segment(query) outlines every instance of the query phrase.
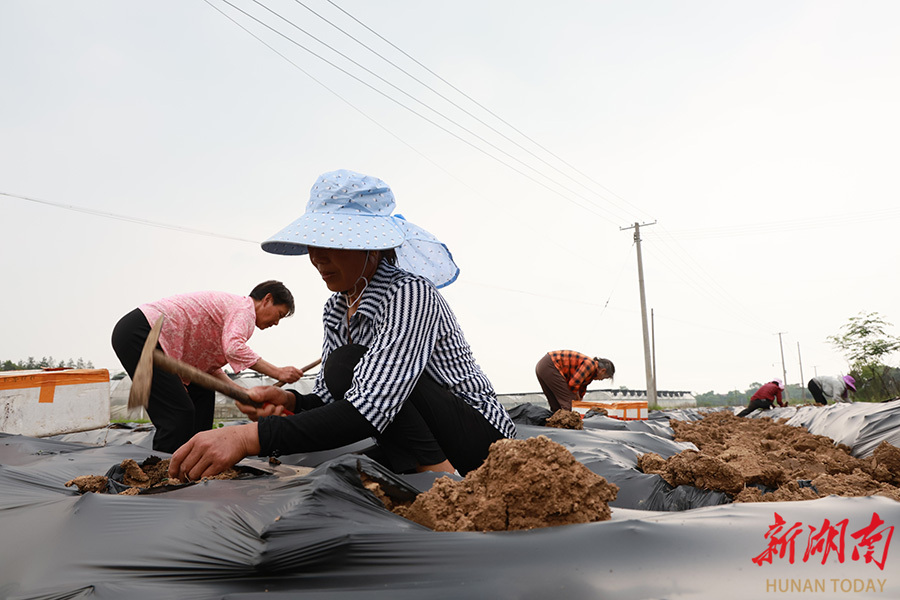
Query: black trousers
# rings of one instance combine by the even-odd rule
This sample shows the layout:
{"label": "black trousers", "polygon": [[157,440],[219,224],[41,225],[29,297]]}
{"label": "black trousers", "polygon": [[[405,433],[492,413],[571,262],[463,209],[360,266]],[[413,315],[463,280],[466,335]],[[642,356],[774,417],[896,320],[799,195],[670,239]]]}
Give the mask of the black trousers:
{"label": "black trousers", "polygon": [[814,399],[817,404],[825,405],[827,404],[827,400],[821,387],[813,378],[808,383],[808,389],[812,395]]}
{"label": "black trousers", "polygon": [[[153,440],[153,451],[172,453],[185,443],[197,432],[212,429],[215,404],[215,392],[195,384],[185,386],[179,377],[154,367],[147,412],[156,429]],[[133,378],[145,342],[150,332],[151,326],[140,309],[135,309],[121,318],[114,328],[112,335],[112,346],[126,372]]]}
{"label": "black trousers", "polygon": [[755,400],[751,400],[747,408],[746,408],[737,415],[739,417],[743,417],[748,415],[757,409],[768,410],[772,408],[772,404],[769,400],[757,399]]}
{"label": "black trousers", "polygon": [[[412,470],[418,465],[438,464],[446,459],[463,475],[481,465],[487,456],[490,444],[504,437],[483,415],[424,372],[406,402],[389,426],[376,439],[384,456],[372,456],[380,461],[397,473]],[[335,400],[341,400],[352,384],[353,369],[368,349],[364,345],[352,344],[337,349],[330,354],[324,368],[325,383]]]}

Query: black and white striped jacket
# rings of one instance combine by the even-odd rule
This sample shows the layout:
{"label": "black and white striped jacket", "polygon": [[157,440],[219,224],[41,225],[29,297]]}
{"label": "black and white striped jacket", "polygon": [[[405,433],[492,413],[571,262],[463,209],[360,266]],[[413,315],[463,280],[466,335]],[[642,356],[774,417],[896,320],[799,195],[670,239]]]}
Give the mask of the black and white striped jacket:
{"label": "black and white striped jacket", "polygon": [[[382,261],[362,295],[358,308],[347,324],[347,304],[344,294],[336,293],[325,303],[324,318],[323,364],[334,349],[352,342],[369,348],[354,371],[354,380],[345,397],[378,431],[383,431],[397,414],[424,371],[482,414],[504,436],[512,438],[516,435],[515,425],[497,399],[491,383],[478,365],[450,307],[430,281]],[[321,369],[313,392],[326,403],[334,402],[325,385]]]}

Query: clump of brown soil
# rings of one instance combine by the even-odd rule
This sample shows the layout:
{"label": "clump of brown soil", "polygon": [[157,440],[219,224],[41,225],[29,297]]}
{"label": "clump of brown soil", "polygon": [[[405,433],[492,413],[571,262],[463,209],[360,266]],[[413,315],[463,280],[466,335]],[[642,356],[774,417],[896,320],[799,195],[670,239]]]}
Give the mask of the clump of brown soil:
{"label": "clump of brown soil", "polygon": [[583,430],[583,419],[579,413],[572,411],[562,409],[557,411],[545,422],[545,426],[566,429]]}
{"label": "clump of brown soil", "polygon": [[491,445],[489,455],[481,467],[471,472],[460,482],[446,477],[436,480],[430,490],[419,494],[411,504],[392,507],[394,513],[437,531],[491,531],[522,530],[551,526],[608,520],[612,514],[607,503],[615,499],[618,488],[577,461],[568,450],[544,435],[525,440],[503,439]]}
{"label": "clump of brown soil", "polygon": [[[125,459],[120,465],[124,472],[122,478],[121,483],[129,488],[119,492],[119,495],[136,495],[145,490],[170,485],[182,485],[181,481],[168,478],[169,459],[161,459],[152,455],[140,464],[132,459]],[[65,487],[77,486],[80,493],[91,492],[101,493],[106,491],[108,486],[108,477],[98,475],[86,475],[77,477],[65,483]],[[221,474],[204,479],[236,479],[240,474],[236,469],[230,468]]]}
{"label": "clump of brown soil", "polygon": [[[730,494],[739,493],[744,487],[744,479],[741,473],[735,468],[716,458],[704,455],[699,452],[688,450],[671,457],[667,460],[663,460],[656,454],[643,455],[639,460],[639,465],[644,472],[659,473],[671,486],[688,485],[704,489],[723,491]],[[648,461],[641,462],[646,457],[655,457],[651,465]]]}
{"label": "clump of brown soil", "polygon": [[868,459],[853,458],[847,445],[837,445],[828,437],[809,433],[805,428],[793,427],[766,417],[751,419],[737,417],[730,412],[715,412],[696,422],[670,421],[677,441],[693,442],[700,451],[686,450],[666,460],[654,454],[642,455],[637,467],[647,473],[658,473],[671,485],[691,485],[699,488],[725,492],[733,497],[735,502],[785,501],[814,499],[830,495],[849,496],[882,495],[900,502],[900,450],[884,441]]}
{"label": "clump of brown soil", "polygon": [[875,450],[872,456],[874,467],[873,476],[878,480],[896,486],[900,485],[900,449],[883,441]]}
{"label": "clump of brown soil", "polygon": [[598,416],[608,416],[608,412],[606,409],[597,407],[592,407],[585,413],[585,417]]}
{"label": "clump of brown soil", "polygon": [[85,476],[79,476],[69,481],[64,484],[66,487],[77,486],[80,493],[90,492],[101,493],[106,491],[108,483],[108,479],[106,476],[94,475],[89,475]]}

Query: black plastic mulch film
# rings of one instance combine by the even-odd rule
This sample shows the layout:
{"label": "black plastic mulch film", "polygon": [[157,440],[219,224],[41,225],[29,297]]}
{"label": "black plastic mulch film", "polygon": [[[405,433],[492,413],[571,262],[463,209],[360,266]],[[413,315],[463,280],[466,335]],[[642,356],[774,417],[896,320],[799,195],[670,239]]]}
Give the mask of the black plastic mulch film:
{"label": "black plastic mulch film", "polygon": [[[130,496],[78,492],[64,483],[81,475],[107,474],[126,458],[141,462],[153,455],[148,428],[104,430],[41,439],[0,434],[0,599],[144,598],[323,599],[504,598],[629,599],[726,597],[753,598],[806,593],[819,598],[900,597],[899,548],[890,548],[894,526],[900,525],[900,503],[882,497],[828,498],[802,502],[732,504],[728,495],[684,486],[673,488],[657,477],[636,470],[637,456],[650,451],[667,458],[693,445],[674,442],[667,419],[696,420],[705,413],[695,408],[654,413],[648,421],[621,421],[600,417],[586,418],[583,432],[539,426],[550,413],[530,404],[511,409],[522,439],[543,434],[568,448],[578,461],[620,487],[610,521],[516,532],[444,533],[432,531],[387,511],[360,483],[361,470],[395,494],[413,496],[431,487],[433,475],[398,476],[359,453],[365,443],[328,452],[280,457],[281,466],[258,460],[244,460],[245,474],[237,480],[205,481],[156,493]],[[772,409],[768,414],[850,446],[855,456],[867,457],[882,440],[900,446],[900,402]],[[307,475],[295,466],[315,467]]]}

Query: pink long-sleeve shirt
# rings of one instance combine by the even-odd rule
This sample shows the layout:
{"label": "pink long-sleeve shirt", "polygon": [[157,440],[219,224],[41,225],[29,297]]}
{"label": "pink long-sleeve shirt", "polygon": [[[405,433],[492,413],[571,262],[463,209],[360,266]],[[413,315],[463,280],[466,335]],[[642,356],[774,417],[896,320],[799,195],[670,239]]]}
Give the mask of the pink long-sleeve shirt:
{"label": "pink long-sleeve shirt", "polygon": [[236,373],[255,364],[261,357],[246,345],[257,325],[253,298],[223,292],[204,291],[177,295],[141,305],[140,309],[152,325],[161,314],[165,316],[158,341],[166,354],[206,372],[217,373],[228,363]]}

